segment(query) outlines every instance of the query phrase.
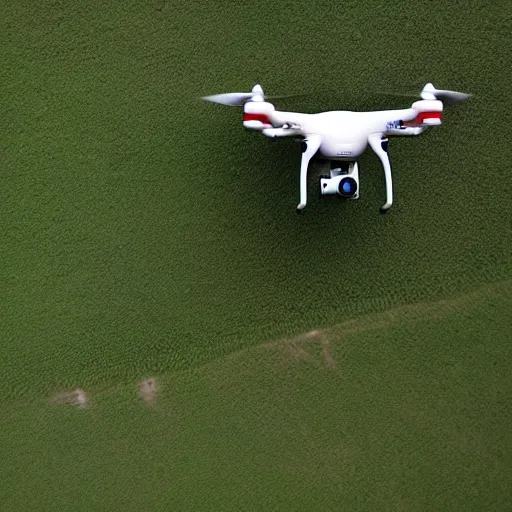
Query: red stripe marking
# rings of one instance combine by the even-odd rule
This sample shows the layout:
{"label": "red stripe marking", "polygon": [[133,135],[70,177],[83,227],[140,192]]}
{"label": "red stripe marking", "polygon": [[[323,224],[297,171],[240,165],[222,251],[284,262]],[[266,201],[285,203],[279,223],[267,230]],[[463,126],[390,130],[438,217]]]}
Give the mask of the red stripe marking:
{"label": "red stripe marking", "polygon": [[264,114],[250,113],[244,113],[244,117],[243,120],[246,121],[252,121],[254,120],[259,121],[265,124],[271,124],[270,120],[268,116]]}
{"label": "red stripe marking", "polygon": [[442,119],[442,112],[423,112],[419,113],[416,119],[417,123],[422,123],[426,119]]}
{"label": "red stripe marking", "polygon": [[442,119],[442,112],[434,111],[436,112],[420,112],[414,120],[404,123],[404,126],[414,126],[421,125],[425,119]]}

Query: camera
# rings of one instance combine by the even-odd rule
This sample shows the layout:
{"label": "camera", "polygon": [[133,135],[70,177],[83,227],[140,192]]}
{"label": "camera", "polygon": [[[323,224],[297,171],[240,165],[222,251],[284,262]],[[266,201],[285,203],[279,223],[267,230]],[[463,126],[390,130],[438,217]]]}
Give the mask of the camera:
{"label": "camera", "polygon": [[359,175],[357,162],[331,161],[330,176],[320,176],[320,196],[337,196],[346,199],[357,199],[359,196]]}

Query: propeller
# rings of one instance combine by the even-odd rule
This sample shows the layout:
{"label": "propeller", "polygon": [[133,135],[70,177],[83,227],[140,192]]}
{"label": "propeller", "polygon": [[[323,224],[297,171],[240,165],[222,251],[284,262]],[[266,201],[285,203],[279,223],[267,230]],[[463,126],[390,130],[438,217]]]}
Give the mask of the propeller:
{"label": "propeller", "polygon": [[427,83],[424,87],[420,95],[422,99],[427,100],[440,100],[444,103],[449,104],[455,104],[465,100],[469,98],[472,95],[470,94],[455,91],[445,90],[440,90],[435,88],[432,83]]}
{"label": "propeller", "polygon": [[[427,83],[420,93],[420,97],[425,100],[439,100],[446,104],[455,104],[465,100],[472,96],[471,94],[448,90],[441,90],[434,87],[432,83]],[[415,98],[418,94],[384,92],[385,95],[401,97]]]}
{"label": "propeller", "polygon": [[247,93],[241,92],[226,93],[203,97],[204,100],[215,103],[230,106],[242,106],[245,102],[250,101],[264,101],[264,95],[262,87],[258,84],[253,87],[252,91]]}
{"label": "propeller", "polygon": [[258,101],[262,102],[268,99],[276,99],[294,97],[301,95],[299,94],[294,94],[274,96],[265,96],[262,87],[258,84],[253,87],[252,92],[241,92],[225,93],[202,97],[203,100],[219,104],[230,106],[243,106],[243,104],[249,101],[257,102]]}

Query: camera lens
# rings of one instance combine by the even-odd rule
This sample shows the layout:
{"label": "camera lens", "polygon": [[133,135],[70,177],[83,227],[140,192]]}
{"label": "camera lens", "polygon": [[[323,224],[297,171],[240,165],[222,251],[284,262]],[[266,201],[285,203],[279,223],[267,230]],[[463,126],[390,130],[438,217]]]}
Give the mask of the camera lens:
{"label": "camera lens", "polygon": [[339,195],[345,198],[349,198],[354,196],[357,191],[357,183],[352,177],[347,177],[342,179],[339,183],[338,187],[338,191]]}

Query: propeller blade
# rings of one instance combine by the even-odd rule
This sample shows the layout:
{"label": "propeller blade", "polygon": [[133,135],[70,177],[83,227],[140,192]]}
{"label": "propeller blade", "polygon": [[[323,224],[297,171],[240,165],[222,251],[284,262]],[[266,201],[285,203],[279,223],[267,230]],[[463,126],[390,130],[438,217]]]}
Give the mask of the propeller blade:
{"label": "propeller blade", "polygon": [[[437,89],[431,84],[427,84],[420,93],[420,97],[423,99],[440,100],[446,104],[455,104],[465,100],[473,95],[455,91]],[[389,96],[412,98],[417,98],[417,94],[409,93],[403,93],[387,91],[383,91],[380,93]]]}
{"label": "propeller blade", "polygon": [[290,98],[303,97],[311,95],[311,93],[292,93],[288,94],[282,95],[277,95],[265,96],[265,99],[283,99]]}
{"label": "propeller blade", "polygon": [[234,93],[227,93],[208,96],[203,97],[202,99],[210,102],[230,106],[242,106],[246,101],[252,97],[253,93],[252,92],[246,93],[236,92]]}
{"label": "propeller blade", "polygon": [[467,99],[472,95],[465,93],[447,90],[439,90],[434,87],[432,83],[427,83],[424,87],[420,95],[422,99],[437,99],[442,101],[448,104],[454,104]]}
{"label": "propeller blade", "polygon": [[267,99],[278,99],[302,96],[306,94],[297,93],[291,94],[266,96],[260,84],[256,84],[252,89],[251,92],[239,92],[219,94],[201,97],[203,100],[219,104],[230,106],[241,106],[248,101],[261,102],[265,101]]}
{"label": "propeller blade", "polygon": [[448,104],[454,104],[465,100],[472,96],[471,94],[454,91],[446,90],[436,90],[435,94],[436,98]]}
{"label": "propeller blade", "polygon": [[261,85],[257,84],[253,87],[251,92],[244,93],[244,92],[227,93],[208,96],[203,97],[204,100],[224,105],[231,106],[242,106],[245,102],[249,101],[264,102],[264,93]]}
{"label": "propeller blade", "polygon": [[[245,102],[249,100],[253,97],[253,93],[227,93],[223,94],[220,94],[209,96],[202,97],[202,99],[209,102],[231,106],[242,106]],[[294,98],[304,96],[308,96],[308,93],[292,93],[294,94],[277,95],[265,96],[265,100],[272,100],[279,99]]]}

